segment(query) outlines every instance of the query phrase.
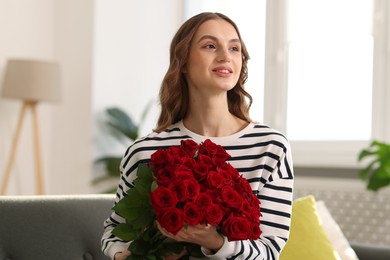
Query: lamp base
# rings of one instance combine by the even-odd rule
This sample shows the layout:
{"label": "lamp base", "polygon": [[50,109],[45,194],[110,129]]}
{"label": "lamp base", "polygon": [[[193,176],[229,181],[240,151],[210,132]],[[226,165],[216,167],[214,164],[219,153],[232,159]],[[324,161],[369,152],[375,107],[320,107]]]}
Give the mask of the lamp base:
{"label": "lamp base", "polygon": [[38,196],[44,194],[41,160],[40,143],[39,136],[38,119],[37,112],[36,108],[38,103],[37,101],[25,100],[22,105],[19,115],[15,132],[11,145],[10,156],[6,165],[5,171],[2,182],[1,186],[0,195],[5,195],[7,190],[9,180],[11,173],[12,167],[15,159],[16,149],[19,141],[20,133],[25,115],[27,109],[31,109],[32,113],[33,135],[34,143],[35,165],[36,192]]}

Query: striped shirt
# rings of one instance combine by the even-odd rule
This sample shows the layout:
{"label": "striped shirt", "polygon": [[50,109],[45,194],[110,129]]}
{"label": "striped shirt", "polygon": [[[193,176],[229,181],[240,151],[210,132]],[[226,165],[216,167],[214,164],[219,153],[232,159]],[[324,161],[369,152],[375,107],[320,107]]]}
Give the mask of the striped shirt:
{"label": "striped shirt", "polygon": [[[277,259],[289,236],[292,200],[293,180],[293,169],[290,146],[284,135],[266,126],[252,123],[240,131],[232,135],[223,137],[209,137],[201,136],[186,129],[181,121],[159,133],[154,132],[135,141],[125,152],[120,167],[121,176],[116,195],[115,203],[124,197],[128,189],[133,188],[132,184],[136,176],[138,164],[148,162],[152,154],[159,149],[164,149],[174,145],[180,145],[181,140],[191,139],[198,143],[208,139],[222,146],[232,157],[227,161],[241,173],[249,182],[253,191],[259,199],[262,214],[260,227],[262,231],[260,238],[254,241],[249,240],[233,241],[225,241],[221,249],[213,254],[206,249],[202,249],[208,259]],[[112,235],[112,231],[117,224],[125,221],[113,211],[111,215],[104,223],[104,231],[101,242],[103,252],[113,259],[116,252],[123,251],[129,244]]]}

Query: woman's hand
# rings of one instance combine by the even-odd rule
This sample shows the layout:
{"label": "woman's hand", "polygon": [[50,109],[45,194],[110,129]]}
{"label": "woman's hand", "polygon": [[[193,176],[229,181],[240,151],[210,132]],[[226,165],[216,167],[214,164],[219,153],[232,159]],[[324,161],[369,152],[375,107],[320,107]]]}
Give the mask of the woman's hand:
{"label": "woman's hand", "polygon": [[131,255],[130,251],[128,251],[127,249],[121,252],[117,252],[114,257],[114,260],[124,260],[128,257],[127,256]]}
{"label": "woman's hand", "polygon": [[201,225],[189,226],[182,228],[175,236],[159,225],[157,221],[157,226],[162,234],[167,237],[171,238],[179,242],[187,242],[199,245],[203,247],[211,250],[215,252],[219,250],[223,246],[224,240],[223,236],[217,232],[216,227],[211,225]]}
{"label": "woman's hand", "polygon": [[186,255],[187,251],[185,248],[178,254],[173,254],[163,258],[165,259],[163,260],[177,260],[181,258],[182,256]]}

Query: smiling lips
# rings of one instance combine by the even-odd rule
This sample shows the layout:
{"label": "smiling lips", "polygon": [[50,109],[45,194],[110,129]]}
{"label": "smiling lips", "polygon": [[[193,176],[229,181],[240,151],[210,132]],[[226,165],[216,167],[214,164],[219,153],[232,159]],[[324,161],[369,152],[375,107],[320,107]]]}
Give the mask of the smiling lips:
{"label": "smiling lips", "polygon": [[233,72],[231,68],[227,67],[218,67],[212,70],[212,71],[219,76],[224,77],[229,77]]}

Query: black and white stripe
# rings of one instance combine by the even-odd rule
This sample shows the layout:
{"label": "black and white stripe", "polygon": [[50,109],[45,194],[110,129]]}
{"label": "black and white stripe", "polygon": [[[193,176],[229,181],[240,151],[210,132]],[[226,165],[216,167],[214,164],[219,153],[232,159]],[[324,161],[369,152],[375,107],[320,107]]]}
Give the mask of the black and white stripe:
{"label": "black and white stripe", "polygon": [[[280,252],[288,240],[290,225],[293,184],[293,172],[290,146],[284,135],[264,125],[250,124],[246,128],[236,134],[226,137],[213,137],[208,139],[224,147],[231,156],[229,161],[249,182],[254,193],[260,200],[262,213],[261,224],[262,236],[257,241],[238,241],[226,242],[222,248],[214,255],[207,257],[211,259],[278,259]],[[126,150],[120,166],[121,177],[116,196],[116,202],[125,196],[128,190],[133,187],[132,183],[139,163],[148,162],[152,154],[159,149],[165,149],[173,145],[179,145],[181,140],[192,139],[199,143],[207,139],[189,131],[180,122],[160,133],[152,133],[136,141]],[[123,250],[127,245],[125,241],[121,241],[112,235],[112,229],[119,223],[124,220],[113,212],[111,216],[104,222],[104,233],[102,239],[102,251],[111,257],[119,249]]]}

